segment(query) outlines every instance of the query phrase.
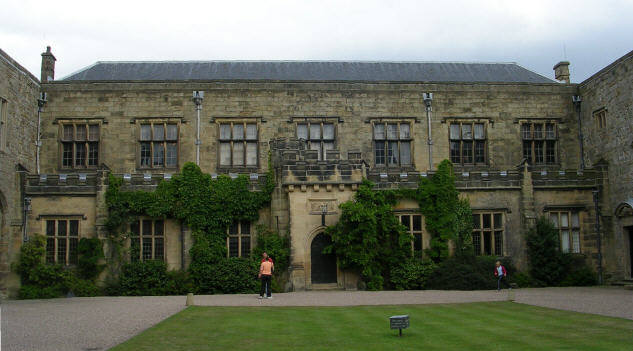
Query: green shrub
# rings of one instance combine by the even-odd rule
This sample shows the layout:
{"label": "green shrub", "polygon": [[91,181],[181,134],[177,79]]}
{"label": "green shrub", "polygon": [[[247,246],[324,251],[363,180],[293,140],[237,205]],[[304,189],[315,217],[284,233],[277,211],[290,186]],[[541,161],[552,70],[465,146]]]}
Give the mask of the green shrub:
{"label": "green shrub", "polygon": [[32,285],[22,285],[20,288],[18,297],[21,299],[44,299],[61,297],[64,293],[60,290],[60,286],[55,286],[43,287]]}
{"label": "green shrub", "polygon": [[532,279],[527,273],[521,272],[517,272],[512,275],[509,275],[508,280],[509,278],[509,282],[517,284],[517,286],[522,288],[531,287],[535,286],[535,285]]}
{"label": "green shrub", "polygon": [[417,290],[426,288],[426,282],[433,273],[435,269],[435,264],[429,260],[424,261],[416,258],[411,258],[396,266],[392,267],[390,277],[393,288],[397,290]]}
{"label": "green shrub", "polygon": [[20,275],[22,285],[37,284],[37,282],[31,280],[31,271],[36,268],[44,264],[44,260],[46,248],[46,237],[39,235],[32,235],[29,241],[23,244],[20,249],[20,253],[18,261],[13,265],[13,270]]}
{"label": "green shrub", "polygon": [[101,240],[97,238],[81,238],[78,244],[78,258],[77,271],[81,278],[88,280],[95,280],[105,267],[105,265],[99,263],[104,257],[103,248]]}
{"label": "green shrub", "polygon": [[540,217],[537,221],[536,225],[528,231],[526,238],[529,267],[529,274],[534,279],[537,284],[547,286],[554,286],[559,284],[567,274],[568,265],[563,254],[559,249],[559,235],[558,231],[546,217]]}
{"label": "green shrub", "polygon": [[185,295],[188,293],[194,292],[195,290],[192,279],[187,271],[167,271],[167,280],[164,293],[166,295]]}
{"label": "green shrub", "polygon": [[70,274],[68,278],[65,283],[68,291],[72,292],[73,296],[84,297],[97,296],[102,295],[102,291],[92,280],[82,279],[74,274]]}
{"label": "green shrub", "polygon": [[[452,257],[440,263],[433,273],[427,284],[427,289],[448,290],[489,290],[497,288],[497,281],[494,275],[495,262],[499,259],[489,256],[479,256],[470,258]],[[502,258],[501,261],[508,273],[508,279],[511,281],[513,275],[516,270],[511,261],[507,258]]]}
{"label": "green shrub", "polygon": [[568,273],[566,277],[561,281],[560,286],[589,286],[596,285],[597,281],[596,275],[592,269],[586,266],[575,270]]}
{"label": "green shrub", "polygon": [[167,268],[165,263],[161,261],[151,260],[147,261],[130,263],[123,265],[119,278],[120,282],[120,294],[126,296],[149,296],[164,295],[168,279],[167,274]]}
{"label": "green shrub", "polygon": [[253,293],[257,291],[259,282],[257,276],[259,269],[259,262],[250,259],[231,257],[233,258],[223,258],[214,264],[200,265],[191,270],[190,273],[198,293],[222,294],[233,293]]}

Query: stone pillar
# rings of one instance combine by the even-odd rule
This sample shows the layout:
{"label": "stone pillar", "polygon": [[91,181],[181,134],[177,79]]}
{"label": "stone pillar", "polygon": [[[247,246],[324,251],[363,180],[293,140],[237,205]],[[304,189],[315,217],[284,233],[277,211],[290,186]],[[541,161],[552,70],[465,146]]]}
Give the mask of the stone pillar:
{"label": "stone pillar", "polygon": [[46,50],[47,51],[41,54],[42,58],[41,69],[41,77],[40,79],[42,83],[46,83],[54,80],[55,63],[56,59],[54,55],[52,54],[50,46],[47,46]]}

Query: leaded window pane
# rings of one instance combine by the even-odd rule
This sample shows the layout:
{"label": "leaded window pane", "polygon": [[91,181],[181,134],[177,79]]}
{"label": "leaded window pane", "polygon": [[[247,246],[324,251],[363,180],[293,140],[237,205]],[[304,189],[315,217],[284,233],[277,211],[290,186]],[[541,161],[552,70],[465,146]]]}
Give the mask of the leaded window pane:
{"label": "leaded window pane", "polygon": [[569,232],[568,230],[562,230],[561,233],[561,246],[562,252],[567,253],[570,251]]}
{"label": "leaded window pane", "polygon": [[575,253],[580,253],[580,235],[579,230],[573,230],[572,233],[572,252]]}
{"label": "leaded window pane", "polygon": [[67,221],[65,220],[59,220],[57,224],[57,235],[60,236],[66,236],[68,228],[67,227]]}
{"label": "leaded window pane", "polygon": [[154,259],[157,260],[163,260],[164,258],[164,239],[162,238],[154,238]]}
{"label": "leaded window pane", "polygon": [[411,135],[410,134],[410,125],[407,123],[404,123],[400,124],[400,139],[410,139]]}
{"label": "leaded window pane", "polygon": [[481,227],[480,216],[481,218],[480,214],[474,214],[472,215],[473,221],[473,228],[478,229],[482,228]]}
{"label": "leaded window pane", "polygon": [[62,264],[66,264],[67,241],[67,238],[63,237],[65,238],[58,238],[57,241],[57,263]]}
{"label": "leaded window pane", "polygon": [[62,154],[62,165],[65,167],[72,167],[73,157],[73,143],[63,143],[62,146],[63,149]]}
{"label": "leaded window pane", "polygon": [[164,144],[162,143],[154,143],[153,146],[153,166],[164,166]]}
{"label": "leaded window pane", "polygon": [[258,157],[257,152],[257,143],[247,143],[246,156],[246,162],[248,166],[256,166]]}
{"label": "leaded window pane", "polygon": [[314,141],[310,143],[310,149],[313,150],[317,150],[318,152],[318,160],[321,160],[322,158],[321,147],[321,143],[317,141]]}
{"label": "leaded window pane", "polygon": [[539,164],[540,163],[544,163],[544,158],[543,141],[534,141],[534,157],[535,163]]}
{"label": "leaded window pane", "polygon": [[531,130],[531,125],[528,123],[526,123],[521,125],[521,133],[522,137],[524,140],[528,140],[532,139]]}
{"label": "leaded window pane", "polygon": [[413,215],[412,219],[413,225],[413,231],[421,231],[422,229],[422,216],[420,215]]}
{"label": "leaded window pane", "polygon": [[53,220],[47,220],[46,223],[46,235],[49,236],[54,236],[55,234],[55,221]]}
{"label": "leaded window pane", "polygon": [[475,158],[475,163],[484,163],[485,161],[485,143],[486,142],[477,140],[476,142],[475,140],[475,148],[474,152]]}
{"label": "leaded window pane", "polygon": [[466,163],[472,163],[473,161],[473,145],[472,141],[463,141],[462,144],[462,148],[463,162]]}
{"label": "leaded window pane", "polygon": [[407,231],[409,231],[411,226],[410,220],[410,216],[406,215],[404,215],[400,217],[400,221],[407,229]]}
{"label": "leaded window pane", "polygon": [[470,124],[462,124],[462,139],[466,140],[470,140],[473,138],[472,131],[472,125]]}
{"label": "leaded window pane", "polygon": [[238,248],[239,243],[239,239],[236,235],[235,237],[229,237],[229,257],[239,257],[239,246]]}
{"label": "leaded window pane", "polygon": [[61,140],[70,141],[74,139],[74,126],[72,125],[64,125],[63,128],[63,139]]}
{"label": "leaded window pane", "polygon": [[560,218],[560,226],[563,228],[568,228],[569,226],[568,213],[564,212],[562,212]]}
{"label": "leaded window pane", "polygon": [[502,228],[502,214],[500,213],[495,213],[493,216],[494,228],[497,229]]}
{"label": "leaded window pane", "polygon": [[97,141],[100,139],[99,126],[100,125],[89,125],[89,140],[92,141]]}
{"label": "leaded window pane", "polygon": [[153,132],[153,140],[156,141],[160,141],[164,140],[165,136],[164,128],[163,124],[154,124],[153,127],[154,131]]}
{"label": "leaded window pane", "polygon": [[82,166],[85,164],[86,152],[86,147],[85,143],[76,143],[75,146],[75,166]]}
{"label": "leaded window pane", "polygon": [[524,141],[523,144],[523,158],[526,159],[529,164],[532,164],[532,142],[530,141]]}
{"label": "leaded window pane", "polygon": [[226,142],[224,143],[220,143],[220,165],[225,166],[230,166],[231,164],[231,147],[230,143]]}
{"label": "leaded window pane", "polygon": [[98,147],[98,143],[94,142],[92,142],[88,144],[89,149],[88,156],[88,166],[97,166],[98,164],[98,156],[99,152]]}
{"label": "leaded window pane", "polygon": [[375,144],[375,161],[377,165],[385,165],[386,161],[385,154],[385,142],[383,141],[376,141]]}
{"label": "leaded window pane", "polygon": [[142,223],[142,235],[145,236],[151,236],[152,234],[152,221],[150,220],[143,220]]}
{"label": "leaded window pane", "polygon": [[398,158],[399,154],[398,149],[398,142],[394,141],[389,141],[388,144],[387,158],[389,166],[390,165],[398,165]]}
{"label": "leaded window pane", "polygon": [[391,140],[399,139],[398,138],[398,125],[396,124],[387,124],[387,138]]}
{"label": "leaded window pane", "polygon": [[546,163],[551,164],[556,162],[555,151],[555,142],[553,141],[547,141],[546,144],[545,157],[546,155]]}
{"label": "leaded window pane", "polygon": [[580,227],[579,220],[579,214],[576,212],[572,212],[571,215],[571,224],[573,228],[578,228]]}
{"label": "leaded window pane", "polygon": [[374,127],[374,139],[377,140],[384,140],[385,138],[385,128],[384,124],[375,124]]}
{"label": "leaded window pane", "polygon": [[335,136],[334,128],[334,124],[330,123],[326,123],[324,124],[323,125],[323,139],[326,140],[334,140]]}
{"label": "leaded window pane", "polygon": [[401,142],[400,145],[400,159],[401,165],[410,165],[411,163],[411,153],[410,142]]}
{"label": "leaded window pane", "polygon": [[461,139],[460,132],[460,125],[458,124],[451,124],[450,127],[450,139],[454,140],[458,140]]}
{"label": "leaded window pane", "polygon": [[484,124],[480,123],[476,123],[475,125],[474,123],[474,135],[475,139],[480,140],[485,139],[484,128]]}
{"label": "leaded window pane", "polygon": [[142,142],[141,145],[141,152],[140,150],[141,156],[141,166],[144,167],[148,167],[150,166],[151,158],[151,146],[150,142]]}
{"label": "leaded window pane", "polygon": [[55,261],[55,242],[56,242],[55,238],[47,238],[46,243],[46,262],[49,263],[54,263]]}
{"label": "leaded window pane", "polygon": [[154,223],[154,235],[157,236],[163,236],[164,234],[164,221],[162,220],[156,220]]}
{"label": "leaded window pane", "polygon": [[233,154],[232,152],[233,158],[233,165],[238,166],[243,166],[244,164],[244,144],[240,142],[238,142],[233,144]]}
{"label": "leaded window pane", "polygon": [[69,230],[69,235],[72,236],[78,236],[79,232],[79,221],[77,220],[70,220],[69,225],[70,223]]}
{"label": "leaded window pane", "polygon": [[233,221],[229,227],[229,234],[231,235],[235,235],[239,234],[239,222],[237,221]]}
{"label": "leaded window pane", "polygon": [[241,235],[242,234],[250,234],[251,225],[250,222],[240,222]]}
{"label": "leaded window pane", "polygon": [[141,125],[141,128],[140,139],[146,141],[151,140],[151,125]]}
{"label": "leaded window pane", "polygon": [[78,245],[78,238],[74,237],[76,238],[69,238],[68,241],[69,250],[68,255],[68,264],[77,264],[78,260],[78,249],[77,251]]}
{"label": "leaded window pane", "polygon": [[152,258],[152,238],[150,237],[143,237],[142,240],[142,259],[145,260],[151,260]]}
{"label": "leaded window pane", "polygon": [[220,139],[223,140],[230,140],[231,138],[231,128],[230,124],[221,124],[220,127]]}
{"label": "leaded window pane", "polygon": [[558,228],[559,226],[558,213],[551,213],[550,216],[550,220],[552,223],[554,227]]}
{"label": "leaded window pane", "polygon": [[234,124],[233,127],[233,140],[243,140],[244,138],[244,125],[242,124]]}
{"label": "leaded window pane", "polygon": [[491,214],[487,213],[486,213],[482,215],[483,221],[483,228],[491,228]]}
{"label": "leaded window pane", "polygon": [[499,256],[503,255],[503,238],[502,231],[495,231],[494,236],[495,234],[494,238],[495,244],[494,242],[495,250],[495,254]]}
{"label": "leaded window pane", "polygon": [[173,141],[178,139],[178,126],[175,124],[168,124],[167,127],[167,140]]}
{"label": "leaded window pane", "polygon": [[317,140],[321,138],[321,128],[320,124],[310,124],[310,140]]}
{"label": "leaded window pane", "polygon": [[543,137],[543,125],[541,124],[534,124],[534,139],[542,139]]}
{"label": "leaded window pane", "polygon": [[461,163],[460,142],[458,141],[451,141],[450,144],[450,152],[451,162],[456,163],[454,164],[459,164]]}
{"label": "leaded window pane", "polygon": [[546,124],[546,138],[549,139],[556,139],[556,136],[555,125],[551,123],[547,123],[549,124]]}
{"label": "leaded window pane", "polygon": [[257,140],[257,125],[255,124],[247,124],[246,127],[246,139],[249,140]]}
{"label": "leaded window pane", "polygon": [[166,165],[168,167],[176,167],[177,165],[177,144],[175,143],[167,143]]}
{"label": "leaded window pane", "polygon": [[86,133],[87,135],[86,126],[84,125],[76,125],[76,135],[75,140],[78,141],[85,141],[86,139]]}
{"label": "leaded window pane", "polygon": [[297,138],[301,139],[308,140],[308,128],[307,124],[298,124],[297,127]]}
{"label": "leaded window pane", "polygon": [[323,142],[323,159],[326,159],[327,150],[334,150],[334,142]]}
{"label": "leaded window pane", "polygon": [[251,237],[249,236],[241,236],[241,257],[247,258],[250,257],[250,253],[251,247],[250,249],[251,243]]}

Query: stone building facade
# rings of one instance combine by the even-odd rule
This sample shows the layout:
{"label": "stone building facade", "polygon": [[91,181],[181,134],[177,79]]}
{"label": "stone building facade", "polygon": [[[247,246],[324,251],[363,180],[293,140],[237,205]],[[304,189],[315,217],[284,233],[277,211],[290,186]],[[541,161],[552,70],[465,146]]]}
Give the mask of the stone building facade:
{"label": "stone building facade", "polygon": [[[259,222],[291,237],[290,289],[356,288],[357,277],[336,267],[333,257],[321,254],[320,248],[328,242],[322,230],[338,220],[340,204],[350,199],[364,177],[374,181],[378,188],[414,187],[420,177],[429,177],[444,158],[454,161],[460,195],[469,199],[475,215],[475,243],[478,254],[512,257],[519,269],[527,269],[524,234],[538,216],[548,215],[560,228],[562,249],[582,255],[596,268],[598,255],[593,190],[614,189],[609,167],[589,160],[582,166],[578,116],[572,97],[583,94],[586,86],[553,81],[513,64],[325,62],[101,62],[61,80],[52,80],[51,57],[43,55],[42,89],[49,97],[42,116],[41,174],[28,173],[22,186],[33,206],[27,217],[28,234],[48,234],[51,243],[49,260],[71,265],[75,241],[82,236],[105,238],[104,221],[107,216],[104,197],[108,173],[124,178],[124,188],[150,190],[188,162],[195,161],[198,146],[200,168],[207,173],[249,174],[255,188],[266,174],[269,154],[278,179],[270,206],[262,210]],[[129,228],[151,243],[142,258],[163,258],[171,269],[186,269],[192,240],[189,230],[172,219],[144,218]],[[627,278],[630,272],[621,267],[628,258],[621,236],[614,235],[615,225],[602,226],[605,275],[611,280]],[[396,214],[413,235],[412,250],[419,256],[430,243],[416,202],[404,200],[395,207]],[[241,248],[244,239],[254,244],[254,224],[237,224],[228,229],[227,247],[230,255],[249,254]],[[556,79],[569,81],[567,62],[556,65]],[[611,196],[602,195],[602,221],[610,223],[607,205]],[[192,90],[205,92],[198,111],[192,97]],[[591,149],[585,146],[585,158],[592,158]],[[581,130],[590,135],[586,121]]]}
{"label": "stone building facade", "polygon": [[24,195],[22,184],[27,174],[36,172],[35,151],[39,89],[40,81],[4,52],[0,49],[0,296],[6,296],[8,286],[16,287],[19,283],[14,274],[10,274],[10,264],[14,260],[22,242],[23,234]]}
{"label": "stone building facade", "polygon": [[584,143],[585,162],[590,166],[608,169],[608,176],[600,190],[601,213],[603,220],[605,257],[613,257],[613,260],[605,260],[606,272],[611,272],[618,277],[631,277],[633,272],[633,114],[633,51],[625,55],[578,85],[580,99],[580,110]]}

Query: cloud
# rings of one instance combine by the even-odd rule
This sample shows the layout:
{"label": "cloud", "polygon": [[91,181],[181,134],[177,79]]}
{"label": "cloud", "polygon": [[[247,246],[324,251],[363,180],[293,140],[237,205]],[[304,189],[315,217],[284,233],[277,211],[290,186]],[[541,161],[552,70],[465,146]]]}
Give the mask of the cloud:
{"label": "cloud", "polygon": [[115,0],[100,3],[70,0],[50,2],[28,1],[6,3],[0,15],[0,46],[32,72],[39,72],[40,54],[49,44],[58,59],[56,76],[60,78],[99,60],[201,60],[224,59],[336,59],[456,61],[514,61],[551,78],[554,63],[565,58],[572,62],[572,80],[582,80],[631,49],[629,40],[633,25],[627,16],[633,12],[633,1],[535,1],[525,2],[490,0],[486,1],[332,1],[190,1],[176,2]]}

